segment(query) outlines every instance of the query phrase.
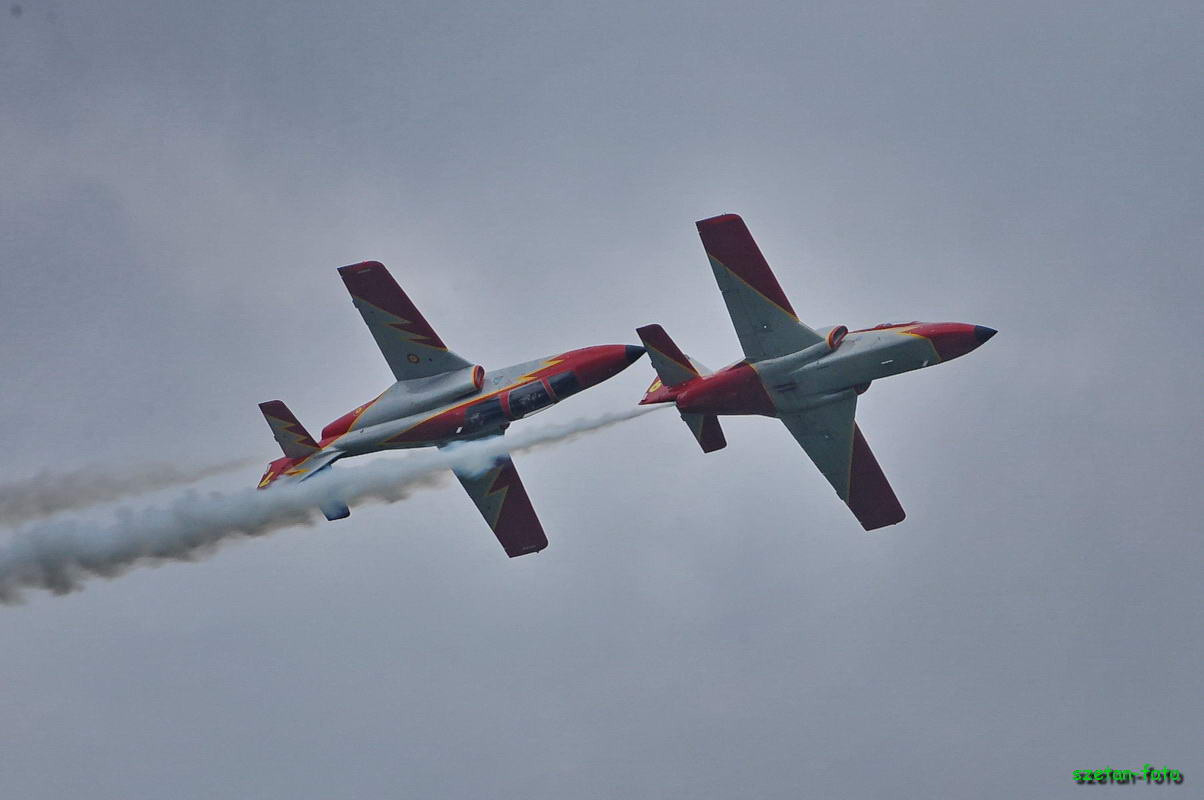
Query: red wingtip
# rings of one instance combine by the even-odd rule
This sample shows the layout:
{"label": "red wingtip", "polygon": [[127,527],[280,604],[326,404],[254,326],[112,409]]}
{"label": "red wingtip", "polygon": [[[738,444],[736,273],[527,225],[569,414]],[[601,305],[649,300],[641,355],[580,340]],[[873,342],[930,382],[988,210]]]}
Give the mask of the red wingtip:
{"label": "red wingtip", "polygon": [[512,462],[507,461],[494,480],[487,493],[491,495],[502,494],[502,501],[493,525],[494,532],[507,554],[511,558],[542,550],[548,546],[548,541],[522,482]]}
{"label": "red wingtip", "polygon": [[383,264],[376,261],[367,261],[338,268],[339,273],[348,291],[355,300],[364,302],[392,316],[392,320],[386,318],[384,324],[405,332],[419,342],[430,347],[442,350],[447,349],[438,335],[428,323]]}
{"label": "red wingtip", "polygon": [[865,530],[869,531],[899,523],[905,519],[906,514],[858,426],[854,424],[853,448],[848,505]]}
{"label": "red wingtip", "polygon": [[345,274],[365,269],[383,269],[384,265],[380,262],[376,261],[367,261],[349,265],[338,268],[339,274]]}
{"label": "red wingtip", "polygon": [[685,372],[697,375],[697,371],[688,358],[659,324],[650,324],[636,329],[637,334],[646,348],[652,348],[676,364]]}
{"label": "red wingtip", "polygon": [[704,248],[712,262],[716,262],[772,303],[796,319],[796,314],[755,241],[741,217],[735,214],[727,214],[696,222]]}
{"label": "red wingtip", "polygon": [[721,224],[734,221],[738,221],[742,222],[742,218],[738,215],[733,213],[728,213],[697,221],[695,226],[700,229],[706,226]]}

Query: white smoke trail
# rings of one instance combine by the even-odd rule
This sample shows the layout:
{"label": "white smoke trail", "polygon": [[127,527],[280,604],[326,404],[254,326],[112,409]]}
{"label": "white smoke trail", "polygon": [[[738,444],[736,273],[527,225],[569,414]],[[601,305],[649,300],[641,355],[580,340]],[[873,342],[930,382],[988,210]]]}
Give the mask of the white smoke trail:
{"label": "white smoke trail", "polygon": [[565,441],[640,416],[655,407],[642,407],[482,441],[466,443],[440,451],[422,450],[401,459],[383,460],[358,467],[336,469],[300,484],[279,486],[266,491],[248,489],[227,494],[187,492],[166,506],[118,510],[118,521],[108,526],[73,520],[45,521],[20,530],[0,552],[0,603],[19,603],[24,589],[41,588],[59,595],[78,590],[89,577],[113,578],[137,566],[174,561],[193,561],[210,554],[226,541],[263,535],[295,525],[307,525],[322,517],[317,512],[318,503],[334,498],[350,504],[365,501],[394,502],[405,498],[413,489],[436,482],[452,467],[474,471],[487,470],[498,455]]}
{"label": "white smoke trail", "polygon": [[92,466],[61,473],[44,472],[32,478],[0,486],[0,526],[14,526],[60,513],[194,482],[250,464],[251,459],[240,459],[212,465],[182,469],[173,464],[150,464],[133,467]]}

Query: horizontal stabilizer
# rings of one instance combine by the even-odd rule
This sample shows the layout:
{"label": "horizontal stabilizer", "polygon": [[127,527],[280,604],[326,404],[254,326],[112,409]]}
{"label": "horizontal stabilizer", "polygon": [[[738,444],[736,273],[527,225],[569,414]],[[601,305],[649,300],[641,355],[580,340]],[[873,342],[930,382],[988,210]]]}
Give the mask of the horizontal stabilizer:
{"label": "horizontal stabilizer", "polygon": [[313,456],[297,464],[285,473],[296,482],[308,480],[322,474],[337,460],[345,456],[345,452],[332,448],[328,448],[317,453]]}
{"label": "horizontal stabilizer", "polygon": [[717,416],[713,414],[702,415],[704,414],[684,413],[680,416],[688,426],[700,445],[704,453],[712,452],[726,447],[727,443]]}
{"label": "horizontal stabilizer", "polygon": [[329,521],[333,521],[346,518],[350,516],[350,509],[344,502],[335,500],[329,500],[320,504],[319,507],[325,517]]}
{"label": "horizontal stabilizer", "polygon": [[[296,479],[299,482],[311,479],[319,475],[328,474],[334,461],[343,455],[335,450],[329,450],[305,463],[306,471],[300,473]],[[318,507],[329,522],[349,517],[351,512],[346,502],[336,495],[326,495],[319,498]]]}
{"label": "horizontal stabilizer", "polygon": [[274,400],[258,404],[260,409],[269,425],[274,437],[280,446],[285,456],[291,459],[304,459],[317,452],[319,448],[311,436],[282,401]]}

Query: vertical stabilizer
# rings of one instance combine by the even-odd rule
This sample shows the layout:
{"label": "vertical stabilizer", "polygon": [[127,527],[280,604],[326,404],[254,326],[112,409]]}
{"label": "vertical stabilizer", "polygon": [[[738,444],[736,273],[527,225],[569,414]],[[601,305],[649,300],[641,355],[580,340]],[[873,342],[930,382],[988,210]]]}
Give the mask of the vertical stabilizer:
{"label": "vertical stabilizer", "polygon": [[663,385],[669,388],[699,377],[700,372],[690,359],[680,349],[658,323],[637,328],[637,332]]}

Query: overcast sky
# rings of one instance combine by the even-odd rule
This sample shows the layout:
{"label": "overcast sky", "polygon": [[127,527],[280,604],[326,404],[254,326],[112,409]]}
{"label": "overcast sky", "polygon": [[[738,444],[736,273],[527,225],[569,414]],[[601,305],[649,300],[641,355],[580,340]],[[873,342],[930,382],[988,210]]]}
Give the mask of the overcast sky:
{"label": "overcast sky", "polygon": [[[1056,797],[1074,794],[1073,769],[1169,765],[1204,783],[1201,366],[1204,18],[1198,2],[864,3],[184,3],[23,1],[0,17],[0,401],[4,481],[92,465],[98,470],[165,460],[183,465],[279,455],[255,403],[282,398],[313,431],[382,390],[392,378],[333,270],[369,258],[386,263],[452,349],[491,368],[591,344],[635,342],[634,327],[658,321],[698,360],[716,367],[740,354],[692,222],[722,212],[742,213],[804,321],[862,327],[890,319],[963,320],[1001,330],[987,346],[954,363],[876,383],[861,399],[858,420],[910,516],[899,526],[866,535],[777,421],[725,419],[729,448],[706,456],[672,412],[653,414],[517,461],[552,544],[541,554],[509,561],[454,481],[397,505],[357,508],[348,520],[229,546],[206,561],[141,570],[63,598],[40,594],[0,614],[0,796],[17,798],[646,797]],[[605,412],[634,404],[653,375],[646,361],[525,425]],[[202,485],[201,491],[254,485],[259,463]]]}

